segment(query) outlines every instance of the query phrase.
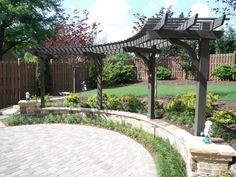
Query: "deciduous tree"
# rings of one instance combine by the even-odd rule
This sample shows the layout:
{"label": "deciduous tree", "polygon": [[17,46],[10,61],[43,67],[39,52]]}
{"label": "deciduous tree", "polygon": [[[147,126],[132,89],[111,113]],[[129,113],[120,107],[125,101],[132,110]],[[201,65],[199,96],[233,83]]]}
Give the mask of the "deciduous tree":
{"label": "deciduous tree", "polygon": [[[216,12],[216,13],[229,15],[232,16],[236,16],[236,1],[234,0],[211,0],[212,1],[216,2],[214,3],[214,7],[211,9]],[[208,0],[206,1],[209,2],[210,0]],[[219,4],[219,3],[221,3],[220,7]]]}
{"label": "deciduous tree", "polygon": [[218,38],[215,42],[215,45],[216,53],[230,53],[235,51],[236,49],[236,34],[235,30],[231,27],[230,27],[225,31],[224,36],[222,36],[219,40]]}
{"label": "deciduous tree", "polygon": [[47,38],[45,43],[46,47],[66,47],[85,46],[90,45],[94,43],[94,40],[97,35],[97,34],[101,32],[98,28],[100,24],[95,22],[91,23],[89,21],[89,13],[86,9],[81,13],[77,10],[75,9],[72,14],[72,15],[63,13],[59,18],[59,22],[58,20],[54,25],[54,34]]}
{"label": "deciduous tree", "polygon": [[[72,14],[62,14],[60,17],[58,22],[54,24],[54,32],[51,36],[47,38],[45,42],[45,46],[49,48],[52,47],[82,47],[86,46],[91,45],[94,43],[95,38],[101,31],[98,29],[100,24],[95,22],[91,23],[88,18],[89,14],[90,13],[86,10],[81,13],[77,10],[74,10]],[[58,59],[71,64],[73,68],[73,92],[75,92],[75,68],[78,63],[83,62],[84,57],[73,55],[68,55],[66,56],[56,56],[54,57]]]}
{"label": "deciduous tree", "polygon": [[15,47],[22,48],[22,46],[26,46],[33,43],[34,44],[41,45],[45,39],[45,35],[51,30],[49,30],[53,22],[57,19],[57,15],[62,11],[60,7],[61,7],[61,0],[5,0],[1,0],[0,3],[0,60],[2,60],[2,56],[9,50]]}

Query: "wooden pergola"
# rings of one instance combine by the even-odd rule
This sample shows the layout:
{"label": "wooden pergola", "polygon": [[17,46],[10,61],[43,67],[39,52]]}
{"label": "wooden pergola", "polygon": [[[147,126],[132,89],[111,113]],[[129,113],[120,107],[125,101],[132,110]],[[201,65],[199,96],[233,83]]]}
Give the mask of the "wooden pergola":
{"label": "wooden pergola", "polygon": [[[83,47],[55,48],[39,48],[37,47],[28,49],[29,52],[40,58],[41,76],[41,106],[44,107],[45,83],[44,79],[45,59],[57,55],[85,55],[94,59],[97,71],[97,82],[98,108],[103,109],[102,100],[102,76],[103,60],[107,54],[111,54],[125,52],[133,52],[143,60],[148,69],[148,112],[147,116],[151,119],[155,118],[154,109],[155,85],[155,64],[156,54],[160,54],[162,49],[173,44],[178,45],[186,49],[191,59],[197,74],[197,96],[195,116],[195,135],[200,135],[200,132],[204,129],[206,101],[209,55],[209,40],[214,40],[221,37],[224,33],[221,31],[216,31],[217,28],[223,25],[224,21],[227,20],[225,15],[219,18],[198,18],[198,14],[190,18],[169,18],[167,13],[164,18],[149,18],[143,28],[135,35],[125,40],[106,44]],[[198,39],[199,45],[198,55],[191,46],[185,41]]]}

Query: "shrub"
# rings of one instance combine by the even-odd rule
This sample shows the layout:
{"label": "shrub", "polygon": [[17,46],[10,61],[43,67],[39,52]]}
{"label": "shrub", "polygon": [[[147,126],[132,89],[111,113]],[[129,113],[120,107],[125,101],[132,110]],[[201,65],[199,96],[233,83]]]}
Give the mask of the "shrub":
{"label": "shrub", "polygon": [[[88,98],[88,105],[91,107],[97,107],[97,95],[98,94],[94,95]],[[102,94],[103,96],[103,101],[102,99],[103,103],[103,106],[106,108],[108,108],[108,100],[110,100],[110,96],[108,94],[104,93]]]}
{"label": "shrub", "polygon": [[66,106],[78,106],[79,102],[79,96],[76,94],[73,93],[69,94],[69,95],[65,97],[64,104]]}
{"label": "shrub", "polygon": [[225,110],[222,110],[214,112],[212,117],[211,118],[214,122],[224,125],[236,124],[236,113],[235,111]]}
{"label": "shrub", "polygon": [[[136,97],[127,95],[115,96],[111,96],[107,94],[104,93],[103,96],[103,104],[104,108],[111,109],[117,110],[116,109],[125,111],[134,112],[141,112],[145,111],[145,107],[140,100]],[[92,95],[94,96],[89,97],[88,101],[88,105],[91,107],[96,107],[97,105],[97,95]]]}
{"label": "shrub", "polygon": [[232,75],[236,73],[236,65],[228,65],[225,64],[221,65],[218,67],[213,71],[213,75],[216,76],[222,80],[232,80]]}
{"label": "shrub", "polygon": [[120,103],[117,97],[115,96],[110,96],[108,101],[107,102],[107,108],[117,110],[115,109],[119,109],[118,108],[120,104]]}
{"label": "shrub", "polygon": [[50,102],[50,95],[48,94],[47,95],[46,94],[44,98],[45,104]]}
{"label": "shrub", "polygon": [[226,126],[218,123],[217,122],[213,122],[212,129],[212,136],[214,137],[218,137],[222,138],[226,141],[228,141],[236,138],[236,136],[235,131],[230,129]]}
{"label": "shrub", "polygon": [[30,100],[36,100],[37,102],[38,96],[36,95],[32,95],[30,98]]}
{"label": "shrub", "polygon": [[137,97],[125,95],[121,95],[123,96],[118,96],[117,99],[119,103],[118,109],[131,112],[143,112],[145,110],[145,106],[142,103]]}
{"label": "shrub", "polygon": [[181,101],[181,96],[179,95],[177,95],[171,102],[165,105],[164,106],[164,107],[166,110],[179,112],[184,110],[185,106],[183,103],[182,99]]}
{"label": "shrub", "polygon": [[116,75],[116,83],[127,83],[132,82],[136,80],[136,73],[132,65],[125,65],[124,62],[118,62],[115,66],[113,70],[114,72],[115,77]]}
{"label": "shrub", "polygon": [[185,112],[168,111],[164,111],[163,113],[164,117],[172,121],[177,123],[178,124],[187,125],[188,127],[192,127],[194,123],[194,116],[187,115]]}
{"label": "shrub", "polygon": [[[195,114],[196,98],[196,93],[189,93],[182,95],[178,95],[169,103],[164,106],[165,109],[169,111],[183,112],[188,115],[191,116],[192,116]],[[211,115],[213,110],[213,106],[218,99],[218,96],[215,95],[211,93],[209,93],[207,94],[206,107],[206,112],[207,116],[209,116]]]}
{"label": "shrub", "polygon": [[170,79],[171,75],[171,71],[168,69],[164,67],[160,66],[158,68],[157,66],[156,72],[156,76],[158,80],[165,80]]}
{"label": "shrub", "polygon": [[114,64],[110,62],[106,62],[104,66],[103,73],[103,78],[104,84],[109,86],[111,85],[123,83],[128,83],[132,82],[136,80],[136,73],[133,67],[134,66],[129,65],[125,65],[124,62],[121,61]]}

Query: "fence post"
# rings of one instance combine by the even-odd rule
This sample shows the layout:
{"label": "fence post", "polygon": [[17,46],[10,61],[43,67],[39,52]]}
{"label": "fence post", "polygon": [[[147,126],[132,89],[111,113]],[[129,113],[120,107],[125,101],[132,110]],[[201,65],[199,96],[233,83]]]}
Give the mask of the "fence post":
{"label": "fence post", "polygon": [[45,98],[44,100],[45,92],[45,58],[41,57],[43,58],[40,58],[40,82],[41,80],[40,85],[40,92],[41,102],[41,106],[40,106],[41,108],[45,107]]}
{"label": "fence post", "polygon": [[21,68],[21,62],[19,57],[17,63],[18,64],[17,67],[17,73],[18,77],[17,75],[18,79],[17,77],[18,84],[17,88],[18,87],[17,89],[19,90],[17,91],[18,93],[18,100],[21,100],[21,71],[20,66]]}
{"label": "fence post", "polygon": [[49,66],[49,73],[51,77],[50,85],[51,84],[50,90],[50,94],[52,94],[53,96],[54,84],[53,71],[53,59],[50,59]]}
{"label": "fence post", "polygon": [[[235,62],[233,62],[236,66],[236,51],[234,51],[233,54],[233,61]],[[236,80],[236,74],[235,72],[233,79],[235,82]]]}

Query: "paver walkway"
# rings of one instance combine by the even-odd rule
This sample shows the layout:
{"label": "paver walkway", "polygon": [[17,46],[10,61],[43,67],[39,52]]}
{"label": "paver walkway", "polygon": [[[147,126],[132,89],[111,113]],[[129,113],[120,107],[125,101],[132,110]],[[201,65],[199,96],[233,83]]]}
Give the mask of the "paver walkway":
{"label": "paver walkway", "polygon": [[42,125],[32,125],[0,128],[0,177],[11,177],[17,176],[24,177],[33,177],[37,176],[42,177],[52,177],[57,176],[70,177],[74,176],[85,177],[156,177],[156,168],[152,157],[144,147],[128,137],[119,133],[99,128],[79,125],[55,124],[46,124]]}

